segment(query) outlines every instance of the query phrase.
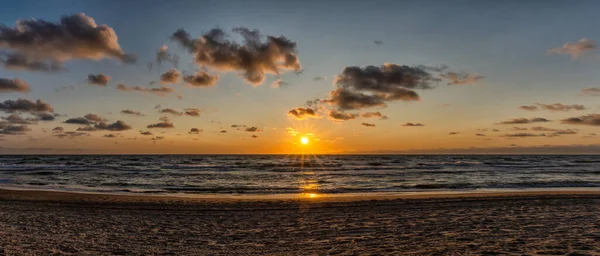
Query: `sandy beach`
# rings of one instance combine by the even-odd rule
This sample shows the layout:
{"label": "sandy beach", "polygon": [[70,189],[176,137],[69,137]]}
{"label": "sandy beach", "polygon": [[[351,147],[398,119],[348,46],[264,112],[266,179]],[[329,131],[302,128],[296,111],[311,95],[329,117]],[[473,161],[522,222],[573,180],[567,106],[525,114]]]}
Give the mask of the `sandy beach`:
{"label": "sandy beach", "polygon": [[467,255],[471,254],[502,255],[600,255],[600,193],[579,191],[451,194],[364,197],[283,199],[190,198],[151,196],[134,196],[35,191],[0,190],[0,255],[153,255],[157,254],[180,255],[397,255]]}

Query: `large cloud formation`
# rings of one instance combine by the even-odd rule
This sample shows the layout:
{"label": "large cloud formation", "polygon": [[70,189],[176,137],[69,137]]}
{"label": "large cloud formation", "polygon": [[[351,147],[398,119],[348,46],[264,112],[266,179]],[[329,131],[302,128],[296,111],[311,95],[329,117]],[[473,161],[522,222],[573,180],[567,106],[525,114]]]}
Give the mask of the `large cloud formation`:
{"label": "large cloud formation", "polygon": [[162,86],[159,88],[146,88],[138,86],[128,86],[122,83],[117,85],[117,89],[120,91],[127,92],[134,92],[151,93],[160,96],[166,96],[174,91],[171,87]]}
{"label": "large cloud formation", "polygon": [[26,56],[33,60],[52,61],[61,63],[73,59],[90,59],[97,60],[105,58],[110,58],[129,63],[135,61],[135,57],[124,52],[119,45],[117,36],[115,32],[112,28],[105,25],[96,25],[94,19],[82,13],[62,16],[58,23],[38,19],[18,20],[15,27],[10,27],[0,24],[0,48],[8,49]]}
{"label": "large cloud formation", "polygon": [[584,125],[596,126],[600,126],[600,114],[587,114],[589,115],[585,115],[577,117],[573,117],[561,120],[561,123],[565,124]]}
{"label": "large cloud formation", "polygon": [[29,84],[28,84],[24,81],[20,79],[12,79],[0,78],[0,93],[17,92],[25,93],[30,91],[30,89]]}
{"label": "large cloud formation", "polygon": [[319,114],[318,116],[315,110],[311,108],[298,107],[288,111],[288,116],[294,118],[298,120],[305,120],[309,118],[320,118]]}
{"label": "large cloud formation", "polygon": [[421,66],[409,66],[386,63],[381,66],[368,66],[364,68],[354,66],[345,68],[342,73],[335,78],[334,82],[338,88],[330,92],[329,98],[322,101],[328,103],[341,111],[346,110],[353,110],[374,107],[387,107],[386,102],[395,101],[415,101],[420,99],[414,89],[429,89],[434,87],[434,83],[441,81]]}
{"label": "large cloud formation", "polygon": [[523,110],[535,111],[536,110],[540,109],[557,112],[560,111],[564,111],[564,112],[572,110],[584,110],[586,109],[584,105],[577,104],[565,105],[560,103],[548,104],[537,103],[534,105],[530,105],[520,106],[519,108]]}
{"label": "large cloud formation", "polygon": [[586,52],[593,50],[597,48],[596,42],[587,38],[583,38],[578,41],[574,43],[568,42],[564,44],[560,47],[551,49],[547,51],[547,55],[556,54],[562,54],[571,55],[572,59],[576,59]]}
{"label": "large cloud formation", "polygon": [[537,117],[533,117],[535,118],[526,119],[528,118],[516,118],[505,121],[500,122],[497,124],[526,124],[533,123],[546,122],[550,122],[550,120],[543,118]]}
{"label": "large cloud formation", "polygon": [[4,102],[0,102],[0,111],[7,113],[21,112],[28,113],[33,113],[54,112],[54,109],[47,103],[39,99],[34,102],[30,100],[26,99],[19,98],[18,100],[5,100]]}
{"label": "large cloud formation", "polygon": [[273,36],[267,36],[265,43],[261,39],[261,33],[257,30],[250,30],[246,28],[239,27],[232,30],[233,32],[241,35],[245,39],[242,44],[233,41],[227,40],[227,34],[222,29],[214,28],[197,39],[192,38],[185,30],[181,29],[175,32],[170,38],[184,47],[191,53],[195,55],[194,59],[199,66],[221,71],[225,71],[240,72],[241,76],[249,83],[256,86],[264,82],[266,74],[274,74],[279,75],[287,70],[298,72],[302,69],[300,62],[296,54],[296,43],[282,36],[277,37]]}

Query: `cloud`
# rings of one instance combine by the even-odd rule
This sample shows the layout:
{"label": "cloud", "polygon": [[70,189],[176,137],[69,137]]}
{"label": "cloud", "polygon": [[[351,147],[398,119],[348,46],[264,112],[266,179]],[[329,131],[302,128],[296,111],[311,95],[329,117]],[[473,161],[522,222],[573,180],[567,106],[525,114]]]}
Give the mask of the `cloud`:
{"label": "cloud", "polygon": [[287,115],[290,117],[294,118],[297,120],[305,120],[309,118],[320,118],[319,114],[318,116],[315,110],[311,108],[298,107],[288,111]]}
{"label": "cloud", "polygon": [[51,72],[55,72],[64,70],[62,64],[55,61],[39,61],[26,56],[26,55],[20,53],[16,53],[1,53],[0,54],[4,56],[0,58],[0,63],[4,64],[4,68],[8,70],[21,70],[34,71]]}
{"label": "cloud", "polygon": [[91,121],[96,122],[104,122],[108,120],[98,115],[89,113],[91,114],[89,114],[85,115],[84,118]]}
{"label": "cloud", "polygon": [[367,123],[364,122],[360,124],[363,126],[370,127],[376,127],[376,125],[375,124]]}
{"label": "cloud", "polygon": [[470,84],[474,84],[486,77],[482,76],[472,75],[473,74],[466,73],[446,72],[448,73],[440,74],[440,77],[444,78],[448,80],[449,80],[448,85],[453,85]]}
{"label": "cloud", "polygon": [[117,85],[117,89],[124,92],[129,92],[133,91],[147,93],[151,93],[160,96],[166,96],[174,91],[172,88],[163,86],[159,88],[145,88],[138,86],[131,87],[121,83]]}
{"label": "cloud", "polygon": [[182,116],[184,113],[180,111],[178,111],[174,109],[168,108],[163,108],[165,109],[161,109],[160,108],[159,113],[175,115],[176,116]]}
{"label": "cloud", "polygon": [[56,132],[60,133],[64,131],[64,128],[60,126],[56,126],[58,127],[54,127],[52,130],[53,133],[58,133]]}
{"label": "cloud", "polygon": [[317,76],[313,78],[313,81],[321,81],[326,79],[326,76]]}
{"label": "cloud", "polygon": [[146,116],[140,112],[128,109],[126,109],[119,112],[122,114],[128,115],[141,116]]}
{"label": "cloud", "polygon": [[516,118],[498,123],[496,124],[525,124],[543,122],[550,122],[552,121],[544,118],[537,117],[533,117],[535,118],[526,119],[528,118]]}
{"label": "cloud", "polygon": [[82,117],[78,117],[76,118],[72,118],[68,119],[63,123],[72,124],[77,124],[86,125],[95,124],[95,122]]}
{"label": "cloud", "polygon": [[174,124],[167,120],[166,119],[162,119],[162,122],[157,123],[148,125],[147,128],[151,129],[154,128],[174,128]]}
{"label": "cloud", "polygon": [[253,127],[248,127],[244,130],[247,132],[260,132],[263,130],[256,127],[252,126]]}
{"label": "cloud", "polygon": [[260,136],[256,135],[251,135],[251,138],[258,138]]}
{"label": "cloud", "polygon": [[296,136],[300,134],[301,133],[295,130],[295,129],[291,127],[287,127],[286,130],[288,134],[292,136]]}
{"label": "cloud", "polygon": [[93,75],[95,74],[89,74],[87,79],[88,83],[89,84],[93,85],[106,86],[110,80],[110,78],[108,75],[102,74]]}
{"label": "cloud", "polygon": [[374,42],[373,40],[374,44],[380,46],[378,45],[383,45],[384,44],[383,41],[379,40],[374,40]]}
{"label": "cloud", "polygon": [[153,138],[151,138],[151,140],[156,141],[165,139],[165,137],[163,136],[157,136]]}
{"label": "cloud", "polygon": [[14,79],[0,78],[0,93],[17,92],[26,93],[30,91],[30,87],[27,83],[20,79]]}
{"label": "cloud", "polygon": [[361,114],[361,117],[366,118],[377,117],[381,120],[385,120],[389,118],[388,117],[382,114],[378,111],[376,112],[366,112]]}
{"label": "cloud", "polygon": [[550,104],[546,104],[536,103],[536,105],[525,106],[521,106],[520,109],[534,111],[540,109],[557,112],[560,111],[567,112],[565,111],[576,110],[584,110],[586,109],[584,105],[576,104],[566,105],[559,103]]}
{"label": "cloud", "polygon": [[0,111],[8,113],[21,112],[33,113],[48,112],[54,112],[54,109],[47,103],[39,99],[34,102],[30,100],[26,99],[19,98],[18,100],[5,100],[4,102],[0,102]]}
{"label": "cloud", "polygon": [[132,129],[132,127],[124,122],[119,120],[114,123],[110,124],[107,124],[103,122],[101,122],[95,125],[94,127],[101,130],[118,131],[123,131]]}
{"label": "cloud", "polygon": [[584,94],[594,96],[600,96],[600,88],[585,88],[587,89],[583,89],[582,92]]}
{"label": "cloud", "polygon": [[204,131],[201,129],[195,128],[191,128],[189,132],[187,133],[192,134],[198,134]]}
{"label": "cloud", "polygon": [[220,133],[227,133],[227,131],[225,130],[221,130]]}
{"label": "cloud", "polygon": [[460,133],[458,132],[450,132],[449,135],[457,135]]}
{"label": "cloud", "polygon": [[156,57],[156,62],[160,65],[164,62],[170,62],[176,67],[178,66],[179,60],[179,56],[172,54],[168,53],[168,46],[164,45],[163,45],[157,50]]}
{"label": "cloud", "polygon": [[195,108],[185,108],[184,110],[184,114],[188,116],[197,117],[199,117],[201,115],[202,111],[201,109]]}
{"label": "cloud", "polygon": [[351,113],[340,112],[333,110],[329,112],[329,118],[335,121],[345,121],[355,119],[359,115]]}
{"label": "cloud", "polygon": [[539,134],[525,133],[516,133],[512,134],[506,134],[501,137],[515,137],[519,138],[526,137],[544,137],[547,135],[543,134]]}
{"label": "cloud", "polygon": [[596,42],[587,38],[583,38],[578,41],[574,43],[568,42],[564,44],[560,47],[551,49],[547,51],[547,55],[557,54],[561,54],[570,55],[572,59],[577,59],[586,52],[596,49]]}
{"label": "cloud", "polygon": [[239,72],[244,79],[249,83],[256,86],[264,82],[266,74],[274,74],[279,75],[287,70],[298,72],[302,69],[300,62],[296,54],[296,43],[289,40],[283,36],[277,37],[267,35],[266,42],[262,42],[259,30],[250,30],[246,28],[241,27],[232,29],[233,33],[238,33],[244,38],[244,42],[241,44],[226,39],[227,35],[223,30],[216,28],[209,31],[197,39],[193,39],[185,30],[181,29],[175,32],[170,38],[184,47],[191,53],[195,55],[194,59],[199,66],[209,68],[215,70],[229,72]]}
{"label": "cloud", "polygon": [[276,79],[271,85],[272,88],[280,88],[282,86],[286,86],[290,84],[280,79]]}
{"label": "cloud", "polygon": [[480,133],[476,133],[475,136],[485,137],[487,135]]}
{"label": "cloud", "polygon": [[0,25],[0,48],[5,48],[24,55],[33,60],[47,60],[61,63],[68,60],[75,59],[90,59],[97,60],[105,58],[110,58],[119,60],[128,63],[135,61],[135,57],[124,52],[121,48],[118,42],[117,36],[113,29],[105,25],[96,25],[94,19],[82,13],[62,16],[58,23],[38,19],[18,20],[15,27],[9,27],[4,25]]}
{"label": "cloud", "polygon": [[78,137],[87,136],[91,136],[91,134],[84,132],[72,131],[69,131],[65,132],[59,133],[53,136],[55,136],[61,138],[68,138],[72,139]]}
{"label": "cloud", "polygon": [[6,117],[2,117],[1,119],[7,121],[8,123],[15,124],[36,124],[37,119],[24,118],[17,114],[12,114]]}
{"label": "cloud", "polygon": [[181,77],[181,73],[176,69],[174,68],[172,68],[170,69],[161,75],[160,80],[162,84],[174,84],[179,83]]}
{"label": "cloud", "polygon": [[144,136],[153,135],[151,132],[148,131],[144,131],[139,133],[142,135],[146,135]]}
{"label": "cloud", "polygon": [[561,120],[560,122],[564,124],[582,125],[599,126],[600,126],[600,114],[587,114],[589,115],[585,115],[577,117],[573,117]]}
{"label": "cloud", "polygon": [[103,135],[103,137],[108,138],[114,138],[119,137],[117,135],[113,134],[107,134]]}
{"label": "cloud", "polygon": [[123,131],[132,129],[132,127],[124,122],[119,120],[111,124],[108,124],[106,119],[95,114],[88,114],[83,117],[80,117],[68,119],[63,123],[72,124],[86,125],[78,128],[77,131],[98,131],[102,130],[117,131]]}
{"label": "cloud", "polygon": [[335,107],[339,110],[351,110],[375,107],[387,107],[386,102],[395,101],[415,101],[420,99],[419,96],[413,89],[428,89],[433,88],[434,83],[441,80],[421,67],[400,65],[386,63],[381,66],[368,66],[364,68],[354,66],[345,68],[342,73],[333,80],[337,87],[329,93],[329,98],[322,101]]}
{"label": "cloud", "polygon": [[414,123],[408,122],[406,123],[401,126],[414,127],[420,127],[425,126],[424,124],[420,123]]}
{"label": "cloud", "polygon": [[198,87],[210,87],[215,85],[219,79],[219,78],[218,74],[213,76],[206,72],[196,72],[195,74],[191,75],[184,76],[183,80],[189,85],[191,86]]}
{"label": "cloud", "polygon": [[0,122],[0,134],[7,135],[22,135],[31,130],[27,125],[18,125],[10,124],[7,122]]}
{"label": "cloud", "polygon": [[229,127],[234,128],[245,128],[246,126],[247,125],[242,125],[234,124]]}

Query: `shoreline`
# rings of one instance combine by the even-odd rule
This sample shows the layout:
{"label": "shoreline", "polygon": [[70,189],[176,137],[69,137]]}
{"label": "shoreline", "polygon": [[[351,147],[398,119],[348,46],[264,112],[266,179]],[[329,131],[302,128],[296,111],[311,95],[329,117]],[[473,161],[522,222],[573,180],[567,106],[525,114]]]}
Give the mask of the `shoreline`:
{"label": "shoreline", "polygon": [[89,192],[8,188],[0,188],[0,201],[27,201],[50,202],[87,203],[106,203],[110,202],[122,204],[133,203],[182,203],[186,204],[203,203],[269,202],[285,201],[290,202],[312,202],[316,203],[397,200],[450,199],[470,199],[535,197],[570,196],[600,196],[600,188],[574,188],[526,189],[511,189],[444,191],[398,192],[349,193],[345,194],[317,194],[311,193],[289,194],[256,195],[224,194],[141,194],[119,193]]}

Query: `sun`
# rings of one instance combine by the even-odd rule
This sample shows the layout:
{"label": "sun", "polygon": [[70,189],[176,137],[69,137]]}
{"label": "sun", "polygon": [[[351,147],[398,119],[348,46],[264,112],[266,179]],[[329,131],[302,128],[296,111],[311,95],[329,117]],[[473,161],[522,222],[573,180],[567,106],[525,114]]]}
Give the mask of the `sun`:
{"label": "sun", "polygon": [[302,143],[300,144],[307,145],[309,143],[309,139],[306,137],[301,137],[300,142]]}

